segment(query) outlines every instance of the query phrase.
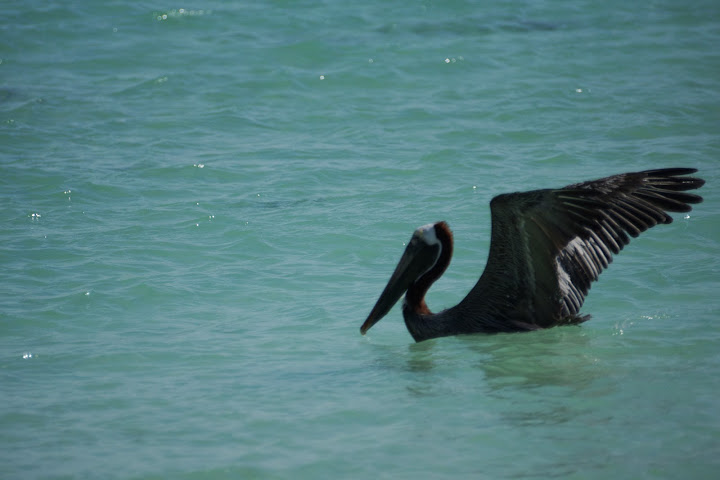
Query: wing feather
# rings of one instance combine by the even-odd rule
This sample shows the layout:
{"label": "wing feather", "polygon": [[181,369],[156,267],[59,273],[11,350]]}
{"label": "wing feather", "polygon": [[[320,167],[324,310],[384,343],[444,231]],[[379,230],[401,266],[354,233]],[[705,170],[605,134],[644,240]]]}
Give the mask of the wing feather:
{"label": "wing feather", "polygon": [[508,324],[548,327],[559,323],[582,321],[579,311],[592,284],[630,240],[655,225],[671,223],[673,218],[667,212],[687,212],[703,198],[685,191],[700,188],[705,182],[701,179],[687,176],[697,171],[689,168],[673,168],[628,173],[559,188],[500,195],[491,200],[492,224],[491,246],[486,269],[475,288],[485,293],[484,298],[497,298],[504,302],[495,309],[500,312],[512,305],[511,312],[505,314],[504,321]]}

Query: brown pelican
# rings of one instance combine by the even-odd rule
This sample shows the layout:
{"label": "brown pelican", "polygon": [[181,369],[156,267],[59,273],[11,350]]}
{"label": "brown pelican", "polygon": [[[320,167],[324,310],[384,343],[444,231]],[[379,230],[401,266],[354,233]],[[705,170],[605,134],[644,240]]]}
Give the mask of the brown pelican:
{"label": "brown pelican", "polygon": [[360,330],[363,334],[388,313],[404,293],[402,312],[409,332],[417,342],[438,337],[461,334],[528,331],[568,324],[577,324],[589,319],[589,315],[580,315],[579,311],[591,285],[630,239],[658,224],[670,224],[673,219],[666,212],[690,212],[692,204],[701,203],[702,197],[684,191],[700,188],[705,183],[702,179],[686,176],[698,170],[688,168],[670,168],[621,174],[559,188],[498,195],[490,202],[492,222],[490,248],[485,270],[475,286],[457,306],[432,314],[425,302],[424,295],[450,264],[453,247],[453,237],[448,224],[443,221],[421,227],[414,232],[391,278]]}

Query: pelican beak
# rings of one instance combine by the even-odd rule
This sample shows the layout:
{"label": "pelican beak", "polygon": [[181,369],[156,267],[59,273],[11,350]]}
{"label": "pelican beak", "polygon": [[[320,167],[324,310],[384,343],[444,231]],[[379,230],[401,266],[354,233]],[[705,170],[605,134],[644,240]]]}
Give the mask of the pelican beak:
{"label": "pelican beak", "polygon": [[405,250],[389,281],[366,320],[359,330],[363,335],[375,324],[387,314],[414,282],[434,265],[439,256],[440,248],[439,244],[427,244],[419,235],[414,235]]}

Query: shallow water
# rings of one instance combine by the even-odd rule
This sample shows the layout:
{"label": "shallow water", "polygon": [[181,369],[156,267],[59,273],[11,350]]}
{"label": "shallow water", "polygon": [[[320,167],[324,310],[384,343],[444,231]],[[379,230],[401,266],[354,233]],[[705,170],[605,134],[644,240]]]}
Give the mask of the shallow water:
{"label": "shallow water", "polygon": [[[490,6],[467,2],[425,2],[397,7],[378,2],[342,7],[335,2],[205,3],[202,7],[112,3],[94,6],[53,6],[31,1],[9,6],[0,25],[0,242],[0,475],[4,478],[439,478],[712,478],[720,465],[718,288],[720,215],[717,195],[720,111],[719,7],[716,2],[647,1],[641,8],[626,2],[501,2]],[[502,192],[557,186],[625,171],[672,166],[695,166],[707,181],[704,204],[633,241],[594,286],[583,310],[594,318],[584,325],[526,334],[445,338],[414,345],[396,308],[364,337],[357,330],[383,288],[414,227],[446,219],[456,235],[455,257],[446,275],[429,291],[428,304],[436,310],[459,302],[482,271],[489,241],[489,199]]]}

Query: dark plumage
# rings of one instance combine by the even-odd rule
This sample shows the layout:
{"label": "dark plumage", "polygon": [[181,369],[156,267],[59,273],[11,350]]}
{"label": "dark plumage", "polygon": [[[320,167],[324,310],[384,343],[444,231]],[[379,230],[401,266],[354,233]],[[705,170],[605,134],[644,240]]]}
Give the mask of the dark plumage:
{"label": "dark plumage", "polygon": [[457,334],[525,331],[583,322],[589,318],[578,313],[592,283],[631,239],[653,226],[673,222],[667,212],[687,212],[703,198],[685,191],[701,188],[705,180],[686,176],[697,171],[689,168],[672,168],[621,174],[560,188],[499,195],[491,200],[492,228],[490,250],[485,270],[475,286],[459,304],[436,314],[432,314],[423,300],[427,291],[449,266],[453,245],[452,233],[444,221],[417,229],[388,284],[361,329],[363,334],[386,314],[404,293],[403,314],[408,329],[416,341]]}

